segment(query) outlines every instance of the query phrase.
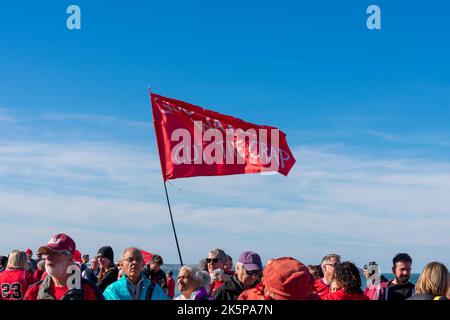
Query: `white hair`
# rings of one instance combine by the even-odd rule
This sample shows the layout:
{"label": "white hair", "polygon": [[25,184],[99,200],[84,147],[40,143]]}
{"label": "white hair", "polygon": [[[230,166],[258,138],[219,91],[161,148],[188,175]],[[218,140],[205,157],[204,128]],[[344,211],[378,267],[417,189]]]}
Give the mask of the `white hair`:
{"label": "white hair", "polygon": [[199,287],[204,287],[209,284],[211,280],[209,274],[206,272],[201,270],[197,267],[193,266],[186,266],[188,265],[181,267],[179,271],[180,273],[185,270],[193,280],[199,284]]}

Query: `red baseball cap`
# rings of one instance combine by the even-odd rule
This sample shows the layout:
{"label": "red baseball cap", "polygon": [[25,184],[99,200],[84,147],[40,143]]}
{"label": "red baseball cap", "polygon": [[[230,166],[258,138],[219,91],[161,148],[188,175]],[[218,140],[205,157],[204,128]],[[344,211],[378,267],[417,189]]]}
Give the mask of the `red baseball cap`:
{"label": "red baseball cap", "polygon": [[63,233],[54,236],[50,239],[47,245],[43,246],[42,246],[38,249],[38,253],[43,254],[48,254],[48,252],[66,252],[72,255],[75,253],[76,248],[75,243],[73,239],[67,235]]}
{"label": "red baseball cap", "polygon": [[73,257],[74,261],[80,263],[82,262],[81,255],[80,251],[79,250],[75,250]]}
{"label": "red baseball cap", "polygon": [[266,288],[274,295],[276,300],[304,300],[310,299],[313,289],[314,280],[307,267],[299,261],[291,257],[282,257],[284,258],[275,259],[266,265],[266,267],[263,272],[263,281]]}

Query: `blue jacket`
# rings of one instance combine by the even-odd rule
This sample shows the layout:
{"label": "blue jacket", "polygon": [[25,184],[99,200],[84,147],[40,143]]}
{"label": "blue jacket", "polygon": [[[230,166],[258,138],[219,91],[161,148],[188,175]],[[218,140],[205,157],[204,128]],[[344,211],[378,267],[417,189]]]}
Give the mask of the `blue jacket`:
{"label": "blue jacket", "polygon": [[[134,298],[131,289],[130,284],[125,275],[123,275],[119,280],[113,283],[107,287],[103,293],[106,300],[134,300]],[[136,300],[170,300],[163,289],[156,283],[153,287],[153,291],[151,297],[148,297],[148,292],[152,285],[151,281],[142,274],[140,278],[144,280],[140,284],[141,287],[138,299]]]}

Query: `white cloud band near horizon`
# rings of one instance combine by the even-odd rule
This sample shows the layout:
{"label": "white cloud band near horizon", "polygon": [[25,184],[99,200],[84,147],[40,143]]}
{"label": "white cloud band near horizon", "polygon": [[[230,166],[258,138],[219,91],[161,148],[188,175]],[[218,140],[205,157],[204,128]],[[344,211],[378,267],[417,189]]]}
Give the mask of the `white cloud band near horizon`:
{"label": "white cloud band near horizon", "polygon": [[[436,259],[450,265],[450,221],[448,211],[450,207],[450,163],[424,157],[376,157],[342,147],[323,145],[304,145],[291,148],[297,161],[289,177],[252,175],[182,179],[171,181],[168,186],[172,202],[175,222],[185,262],[196,263],[213,247],[222,247],[236,259],[240,252],[248,250],[259,252],[264,260],[275,257],[290,255],[308,264],[318,263],[323,255],[332,252],[340,253],[344,258],[360,265],[376,259],[387,273],[394,253],[404,251],[410,253],[418,267]],[[158,252],[170,263],[176,263],[178,258],[163,191],[159,162],[154,137],[141,137],[147,143],[109,138],[105,132],[93,139],[82,133],[94,131],[93,127],[107,124],[111,127],[120,126],[122,130],[138,130],[132,135],[147,134],[152,124],[138,123],[109,116],[73,115],[41,115],[38,119],[56,124],[47,128],[31,117],[24,121],[5,109],[0,109],[0,127],[22,133],[15,139],[12,134],[0,137],[0,255],[13,249],[30,247],[34,249],[43,244],[56,232],[66,232],[74,237],[81,251],[93,254],[103,245],[112,245],[118,257],[124,247],[135,245],[152,252]],[[71,121],[83,121],[83,125],[70,126]]]}

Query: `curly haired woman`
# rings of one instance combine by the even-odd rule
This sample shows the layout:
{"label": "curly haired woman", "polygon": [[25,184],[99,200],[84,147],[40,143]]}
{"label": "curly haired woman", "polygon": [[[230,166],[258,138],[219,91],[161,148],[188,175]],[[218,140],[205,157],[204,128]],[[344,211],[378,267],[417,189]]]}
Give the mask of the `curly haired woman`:
{"label": "curly haired woman", "polygon": [[353,263],[349,262],[344,262],[337,265],[335,269],[335,280],[337,285],[340,289],[334,292],[331,292],[320,297],[323,300],[369,300],[369,298],[365,295],[361,289],[361,280],[360,273],[358,269]]}

